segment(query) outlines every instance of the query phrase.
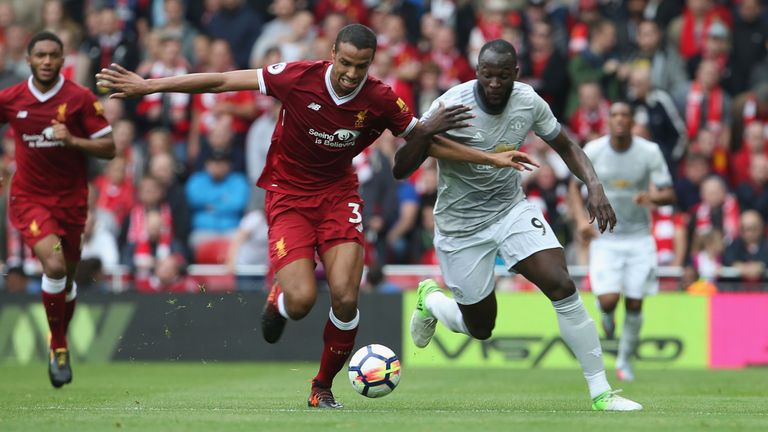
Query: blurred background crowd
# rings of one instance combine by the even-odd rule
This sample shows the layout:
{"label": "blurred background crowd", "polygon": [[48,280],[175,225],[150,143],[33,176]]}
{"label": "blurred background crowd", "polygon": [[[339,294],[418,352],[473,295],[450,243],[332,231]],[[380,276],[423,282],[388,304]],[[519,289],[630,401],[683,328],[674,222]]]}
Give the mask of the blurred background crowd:
{"label": "blurred background crowd", "polygon": [[[577,143],[583,144],[606,133],[609,102],[627,99],[635,108],[635,133],[659,143],[675,181],[677,205],[652,210],[660,265],[683,268],[683,285],[734,276],[744,289],[762,289],[768,258],[765,223],[768,213],[768,9],[762,0],[35,0],[0,0],[0,89],[26,79],[30,73],[25,59],[28,37],[40,30],[54,31],[64,42],[66,62],[62,73],[104,97],[105,113],[113,127],[118,156],[107,163],[91,163],[92,201],[77,284],[114,288],[102,276],[119,268],[127,269],[122,277],[139,291],[197,291],[205,285],[185,272],[190,264],[222,264],[244,290],[256,279],[248,279],[247,265],[268,265],[267,228],[263,210],[263,192],[253,185],[262,171],[279,107],[274,99],[249,91],[214,94],[156,94],[125,102],[112,99],[94,83],[95,72],[116,62],[148,78],[259,67],[285,61],[328,59],[337,31],[351,21],[369,25],[379,37],[379,47],[369,74],[389,83],[418,116],[447,88],[473,78],[479,49],[487,41],[502,37],[517,47],[521,81],[533,85]],[[428,160],[409,180],[397,182],[391,175],[391,164],[399,140],[388,133],[354,160],[365,205],[368,277],[366,288],[397,289],[382,281],[381,267],[390,264],[437,264],[432,244],[437,178],[435,161]],[[566,199],[569,170],[553,151],[534,135],[523,146],[543,166],[524,178],[527,197],[539,205],[566,248],[570,265],[587,264],[589,236],[574,233]],[[3,215],[0,243],[6,291],[34,291],[39,265]],[[1,168],[6,179],[14,171],[14,143],[11,129],[3,131]]]}

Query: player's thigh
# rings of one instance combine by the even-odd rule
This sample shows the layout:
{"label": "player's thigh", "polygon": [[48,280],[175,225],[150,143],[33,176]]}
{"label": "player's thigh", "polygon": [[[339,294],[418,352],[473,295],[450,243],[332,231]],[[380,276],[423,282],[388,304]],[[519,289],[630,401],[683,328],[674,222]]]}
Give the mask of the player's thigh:
{"label": "player's thigh", "polygon": [[464,237],[456,237],[444,236],[436,231],[434,239],[435,250],[446,286],[452,291],[455,301],[460,305],[469,305],[478,303],[489,296],[493,292],[495,285],[494,268],[498,247],[490,232],[486,230]]}
{"label": "player's thigh", "polygon": [[642,299],[647,296],[656,294],[658,291],[658,285],[657,270],[658,264],[657,251],[655,241],[652,236],[647,236],[633,241],[631,247],[627,245],[628,249],[626,252],[626,263],[623,282],[624,286],[624,294],[627,299]]}
{"label": "player's thigh", "polygon": [[622,292],[625,269],[624,249],[619,241],[602,239],[594,239],[590,244],[589,267],[589,273],[591,290],[596,295],[619,294]]}
{"label": "player's thigh", "polygon": [[[364,238],[362,220],[362,215],[364,203],[356,188],[347,190],[333,191],[325,193],[322,205],[318,208],[321,214],[317,228],[317,235],[318,251],[321,256],[338,245],[348,243],[355,243],[361,246],[364,245]],[[359,264],[362,271],[362,262],[353,264]]]}
{"label": "player's thigh", "polygon": [[510,272],[519,262],[528,258],[541,251],[553,249],[562,249],[562,246],[538,207],[525,200],[519,203],[498,223],[494,225],[496,231],[494,235],[499,241],[499,255]]}
{"label": "player's thigh", "polygon": [[66,273],[65,261],[62,249],[61,237],[65,232],[48,207],[28,199],[13,200],[9,208],[8,216],[11,223],[20,233],[25,244],[31,248],[44,267],[45,273]]}
{"label": "player's thigh", "polygon": [[[305,206],[309,198],[276,193],[268,190],[265,201],[265,214],[268,224],[268,239],[270,266],[276,274],[285,266],[297,260],[304,259],[314,261],[317,238],[317,227],[319,219],[317,208]],[[288,277],[285,272],[281,272],[284,279]]]}

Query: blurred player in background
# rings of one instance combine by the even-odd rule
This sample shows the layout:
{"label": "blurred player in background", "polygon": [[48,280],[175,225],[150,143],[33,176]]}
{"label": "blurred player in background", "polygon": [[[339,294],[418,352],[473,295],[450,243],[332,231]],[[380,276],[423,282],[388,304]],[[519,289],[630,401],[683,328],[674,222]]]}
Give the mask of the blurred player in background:
{"label": "blurred player in background", "polygon": [[15,228],[21,232],[25,243],[30,247],[43,266],[42,297],[51,334],[50,345],[49,377],[52,385],[57,388],[73,381],[66,335],[75,308],[77,289],[73,279],[80,256],[81,242],[88,210],[87,155],[108,159],[114,157],[115,151],[111,128],[103,114],[103,108],[91,91],[61,76],[60,72],[64,62],[63,43],[57,36],[49,32],[42,32],[32,36],[27,49],[27,58],[32,74],[28,80],[0,91],[0,124],[8,122],[15,133],[16,171],[11,181],[9,209],[9,218]]}
{"label": "blurred player in background", "polygon": [[585,144],[584,151],[591,161],[598,176],[605,186],[606,193],[617,214],[617,228],[612,232],[598,235],[587,219],[577,179],[571,180],[570,195],[578,234],[590,243],[589,275],[593,293],[597,295],[606,337],[613,338],[615,326],[614,311],[623,292],[626,311],[623,330],[620,339],[616,367],[617,377],[621,380],[633,381],[634,375],[630,360],[637,347],[642,320],[642,303],[645,296],[658,292],[656,243],[651,231],[650,207],[674,204],[676,200],[671,176],[661,150],[656,143],[632,135],[633,111],[629,104],[622,102],[612,104],[609,113],[609,134]]}
{"label": "blurred player in background", "polygon": [[471,117],[462,106],[440,107],[428,122],[419,123],[405,103],[386,85],[367,74],[376,50],[376,35],[368,28],[358,23],[343,28],[336,37],[331,61],[277,63],[261,69],[199,74],[147,80],[116,65],[97,74],[100,85],[117,91],[112,97],[129,97],[158,92],[217,92],[255,89],[280,100],[283,104],[268,154],[266,166],[257,184],[266,190],[265,211],[269,226],[270,263],[278,282],[272,287],[262,315],[262,331],[266,342],[275,343],[280,338],[288,319],[298,320],[307,315],[316,301],[315,254],[319,254],[326,271],[332,306],[323,334],[324,345],[318,375],[313,379],[308,405],[312,407],[340,408],[331,391],[332,380],[344,365],[353,348],[360,318],[357,303],[363,267],[362,201],[358,194],[358,182],[351,163],[353,157],[375,141],[386,128],[407,140],[406,146],[416,145],[433,156],[458,158],[485,157],[486,163],[501,166],[514,166],[513,152],[487,156],[453,143],[430,146],[431,136],[464,125]]}
{"label": "blurred player in background", "polygon": [[[435,247],[446,285],[453,291],[454,299],[447,297],[432,279],[419,283],[417,305],[411,320],[411,335],[416,347],[426,347],[434,334],[438,320],[450,329],[482,340],[490,338],[496,321],[497,305],[494,289],[494,269],[496,257],[500,256],[509,271],[519,273],[539,287],[553,303],[562,337],[579,361],[588,385],[594,410],[623,411],[642,409],[642,405],[617,395],[611,388],[605,374],[601,347],[596,328],[587,312],[568,272],[562,247],[539,209],[525,199],[520,183],[521,175],[514,170],[499,170],[487,165],[440,160],[438,194],[435,210]],[[517,55],[513,46],[504,40],[494,40],[484,45],[480,51],[475,80],[455,86],[438,99],[424,116],[428,120],[438,106],[459,103],[470,107],[474,118],[472,127],[451,130],[435,139],[439,141],[452,141],[487,152],[517,149],[532,130],[558,152],[573,173],[588,185],[588,208],[591,218],[597,220],[600,232],[615,226],[615,215],[591,164],[582,150],[567,137],[545,101],[528,85],[515,82],[518,72]],[[397,177],[404,177],[420,164],[418,146],[401,148],[396,155],[394,171]],[[526,157],[522,162],[532,164]]]}

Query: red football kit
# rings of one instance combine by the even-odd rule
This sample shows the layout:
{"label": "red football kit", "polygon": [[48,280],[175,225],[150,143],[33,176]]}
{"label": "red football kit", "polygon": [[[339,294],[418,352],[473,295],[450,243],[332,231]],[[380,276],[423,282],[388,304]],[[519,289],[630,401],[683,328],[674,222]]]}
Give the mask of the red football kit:
{"label": "red football kit", "polygon": [[94,139],[107,135],[112,129],[103,115],[103,108],[91,91],[62,77],[52,89],[44,94],[34,87],[30,76],[28,80],[0,91],[0,123],[9,123],[15,134],[15,145],[16,171],[12,179],[10,192],[9,215],[12,224],[21,232],[25,242],[31,247],[48,235],[55,234],[62,238],[63,251],[67,260],[79,261],[81,237],[87,214],[87,200],[88,196],[86,158],[83,152],[74,148],[64,146],[63,142],[52,140],[52,120],[64,123],[72,136]]}
{"label": "red football kit", "polygon": [[338,96],[333,89],[331,82],[332,63],[325,61],[274,64],[256,71],[261,93],[275,97],[283,104],[271,142],[266,165],[257,185],[267,190],[265,205],[269,226],[270,259],[274,271],[299,258],[314,258],[315,248],[321,254],[334,245],[351,241],[363,244],[362,213],[363,203],[358,193],[358,181],[352,166],[352,159],[378,138],[386,128],[398,136],[406,136],[415,126],[417,121],[405,103],[387,85],[372,77],[365,78],[354,92],[344,96]]}

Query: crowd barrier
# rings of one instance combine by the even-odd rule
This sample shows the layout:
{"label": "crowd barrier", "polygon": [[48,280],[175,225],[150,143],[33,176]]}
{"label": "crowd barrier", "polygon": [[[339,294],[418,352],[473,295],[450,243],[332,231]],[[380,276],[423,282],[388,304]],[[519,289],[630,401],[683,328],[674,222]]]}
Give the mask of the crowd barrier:
{"label": "crowd barrier", "polygon": [[[322,349],[321,336],[329,311],[329,296],[321,294],[314,309],[304,320],[289,323],[280,344],[268,345],[261,339],[259,318],[266,294],[255,292],[212,293],[173,295],[110,294],[98,292],[83,292],[79,297],[77,311],[70,328],[70,347],[74,362],[147,361],[316,361]],[[439,327],[431,345],[424,350],[416,350],[409,340],[408,323],[415,300],[415,292],[399,294],[364,293],[360,299],[361,321],[357,344],[381,343],[394,349],[408,365],[425,366],[515,368],[578,368],[578,363],[559,336],[555,313],[549,301],[542,294],[499,292],[499,316],[492,338],[481,342]],[[737,368],[768,365],[768,293],[728,293],[709,296],[698,296],[681,293],[663,293],[648,299],[644,307],[644,325],[636,363],[638,368]],[[22,364],[45,361],[47,357],[48,330],[44,310],[37,296],[0,293],[0,363]],[[617,341],[603,339],[602,343],[608,367],[612,367],[617,349]],[[594,297],[586,293],[581,296],[591,315],[597,322]],[[620,323],[623,315],[619,310],[617,317]]]}

